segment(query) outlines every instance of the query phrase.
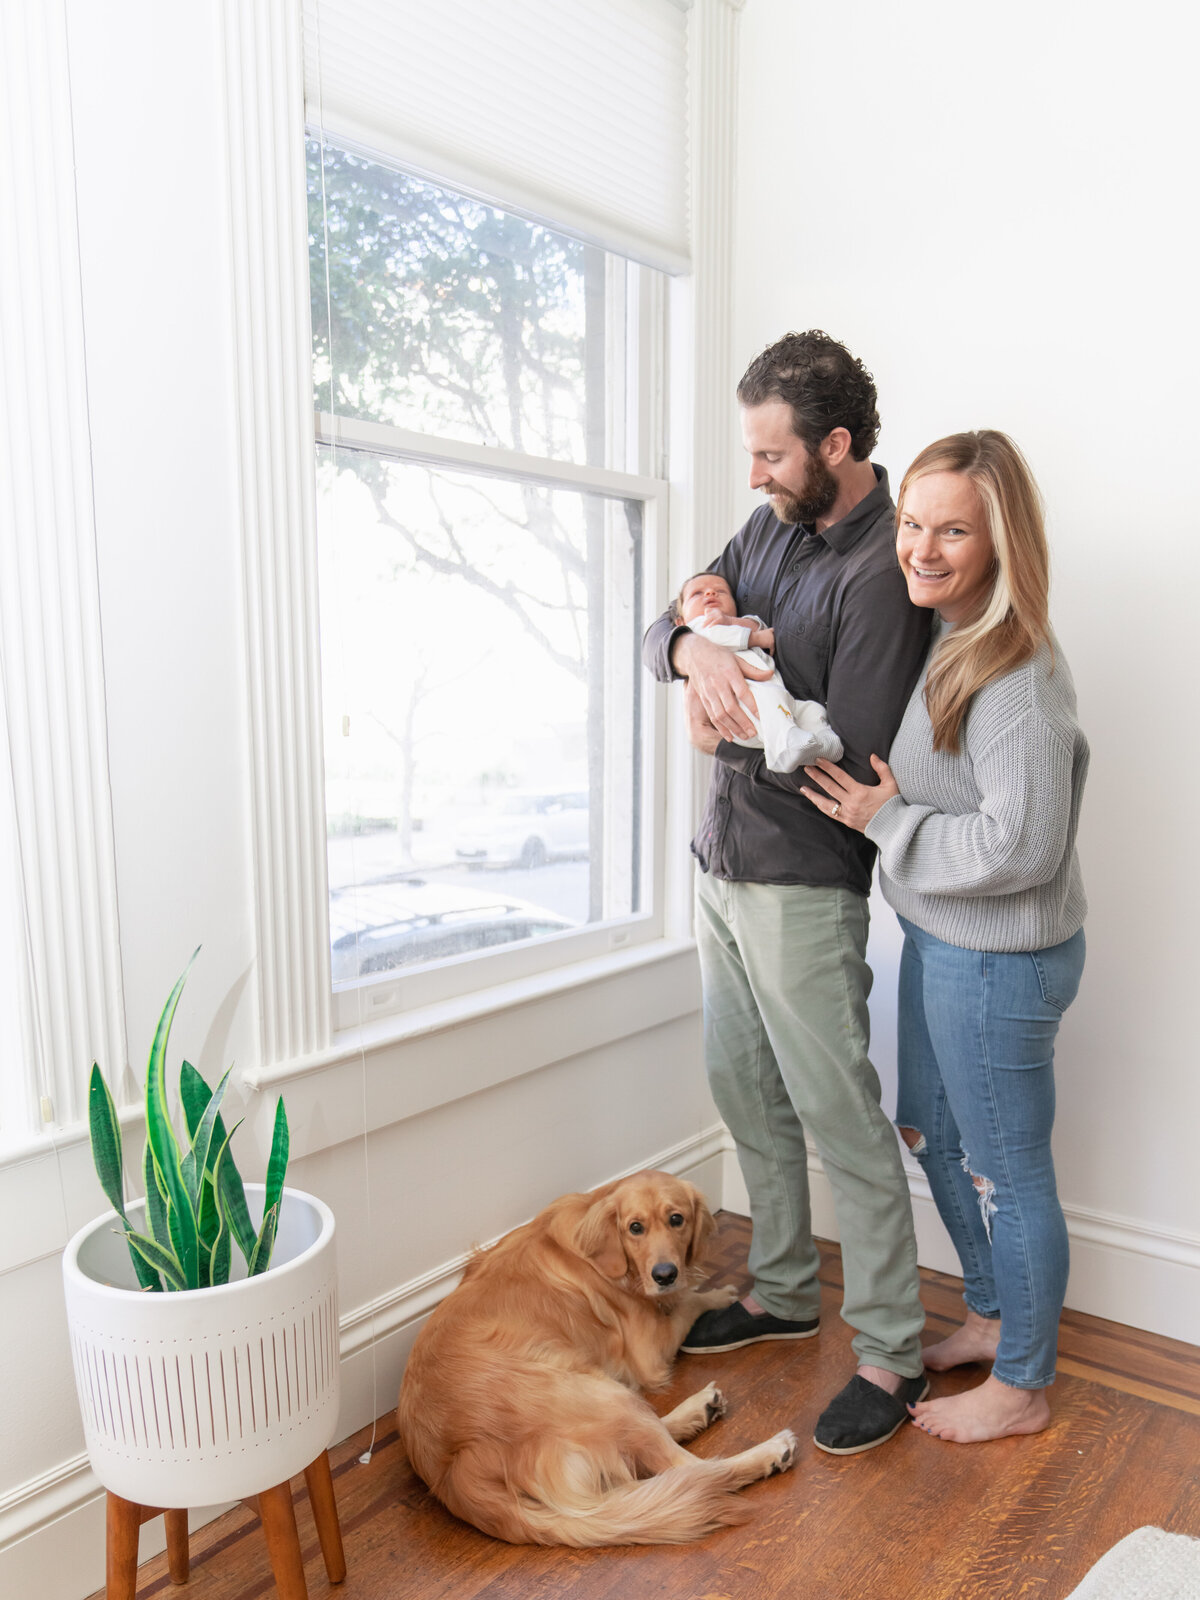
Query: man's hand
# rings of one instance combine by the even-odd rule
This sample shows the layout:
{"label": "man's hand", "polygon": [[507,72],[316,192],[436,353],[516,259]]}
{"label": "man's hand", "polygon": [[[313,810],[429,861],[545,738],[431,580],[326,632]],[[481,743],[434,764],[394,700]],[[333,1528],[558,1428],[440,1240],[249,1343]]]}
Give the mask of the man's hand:
{"label": "man's hand", "polygon": [[684,683],[684,702],[687,730],[689,741],[694,747],[709,755],[714,754],[721,736],[711,722],[690,680]]}
{"label": "man's hand", "polygon": [[[694,634],[686,633],[679,636],[672,649],[672,664],[676,671],[687,678],[689,687],[698,697],[708,721],[719,736],[729,739],[755,737],[756,730],[750,715],[755,707],[746,683],[747,678],[766,680],[773,676],[769,669],[756,669],[740,660],[736,652],[711,643]],[[697,744],[699,748],[716,748]]]}

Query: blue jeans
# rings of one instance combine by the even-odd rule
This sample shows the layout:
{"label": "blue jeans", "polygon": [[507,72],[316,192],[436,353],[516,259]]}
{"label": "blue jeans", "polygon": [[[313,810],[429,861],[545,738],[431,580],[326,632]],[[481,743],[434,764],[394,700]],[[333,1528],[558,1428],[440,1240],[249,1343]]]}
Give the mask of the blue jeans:
{"label": "blue jeans", "polygon": [[1077,992],[1086,953],[1083,929],[1059,945],[1028,953],[981,952],[946,944],[900,917],[905,936],[899,983],[899,1087],[897,1123],[922,1135],[913,1148],[961,1261],[967,1307],[984,1317],[1002,1319],[1001,1337],[993,1368],[994,1377],[1013,1388],[1040,1389],[1053,1381],[1059,1319],[1068,1275],[1068,1237],[1056,1190],[1051,1145],[1055,1100],[1052,1051],[1061,1016]]}

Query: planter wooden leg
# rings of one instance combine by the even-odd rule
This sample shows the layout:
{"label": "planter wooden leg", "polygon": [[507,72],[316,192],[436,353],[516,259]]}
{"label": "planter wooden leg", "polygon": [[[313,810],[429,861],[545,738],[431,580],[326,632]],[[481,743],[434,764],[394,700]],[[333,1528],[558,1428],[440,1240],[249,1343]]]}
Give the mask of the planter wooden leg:
{"label": "planter wooden leg", "polygon": [[280,1484],[257,1495],[258,1511],[263,1527],[276,1584],[279,1600],[307,1600],[307,1590],[289,1481]]}
{"label": "planter wooden leg", "polygon": [[304,1471],[314,1519],[329,1581],[333,1583],[341,1583],[347,1572],[327,1451],[323,1451]]}
{"label": "planter wooden leg", "polygon": [[187,1509],[169,1509],[164,1512],[169,1575],[174,1584],[185,1584],[189,1577],[188,1520]]}
{"label": "planter wooden leg", "polygon": [[135,1600],[141,1506],[123,1499],[108,1490],[106,1518],[106,1600]]}

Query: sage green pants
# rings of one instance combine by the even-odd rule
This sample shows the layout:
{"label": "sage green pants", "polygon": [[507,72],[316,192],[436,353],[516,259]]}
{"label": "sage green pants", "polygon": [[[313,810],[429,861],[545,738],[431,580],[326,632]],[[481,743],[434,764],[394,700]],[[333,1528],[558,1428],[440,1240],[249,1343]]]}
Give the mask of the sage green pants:
{"label": "sage green pants", "polygon": [[880,1106],[880,1082],[868,1056],[870,971],[865,958],[869,913],[866,899],[845,889],[730,882],[697,872],[696,928],[703,987],[706,1063],[712,1094],[733,1137],[750,1200],[753,1232],[749,1261],[755,1299],[773,1315],[795,1320],[814,1318],[819,1312],[818,1255],[812,1236],[805,1133],[814,1144],[832,1186],[841,1241],[844,1281],[842,1318],[857,1331],[852,1344],[860,1364],[873,1364],[911,1378],[922,1370],[919,1336],[923,1321],[910,1202],[895,1130]]}

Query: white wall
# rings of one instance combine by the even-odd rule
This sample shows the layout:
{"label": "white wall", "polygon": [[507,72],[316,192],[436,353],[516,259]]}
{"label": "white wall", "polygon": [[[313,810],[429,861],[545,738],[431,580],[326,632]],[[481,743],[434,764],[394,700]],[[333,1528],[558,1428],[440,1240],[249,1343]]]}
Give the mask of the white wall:
{"label": "white wall", "polygon": [[[1194,1034],[1197,876],[1189,813],[1200,770],[1194,733],[1200,529],[1192,466],[1198,429],[1194,75],[1198,31],[1195,10],[1164,0],[1134,8],[1011,0],[1003,6],[866,0],[841,8],[749,0],[742,20],[734,327],[737,369],[784,330],[821,326],[859,354],[877,377],[883,430],[877,454],[896,482],[916,450],[948,431],[990,425],[1010,432],[1028,454],[1046,497],[1054,556],[1053,620],[1074,673],[1093,760],[1079,843],[1090,904],[1087,973],[1061,1033],[1056,1161],[1075,1246],[1070,1304],[1194,1340],[1200,1323],[1199,1250],[1193,1149],[1200,1108]],[[890,995],[895,976],[877,961],[877,984]]]}

